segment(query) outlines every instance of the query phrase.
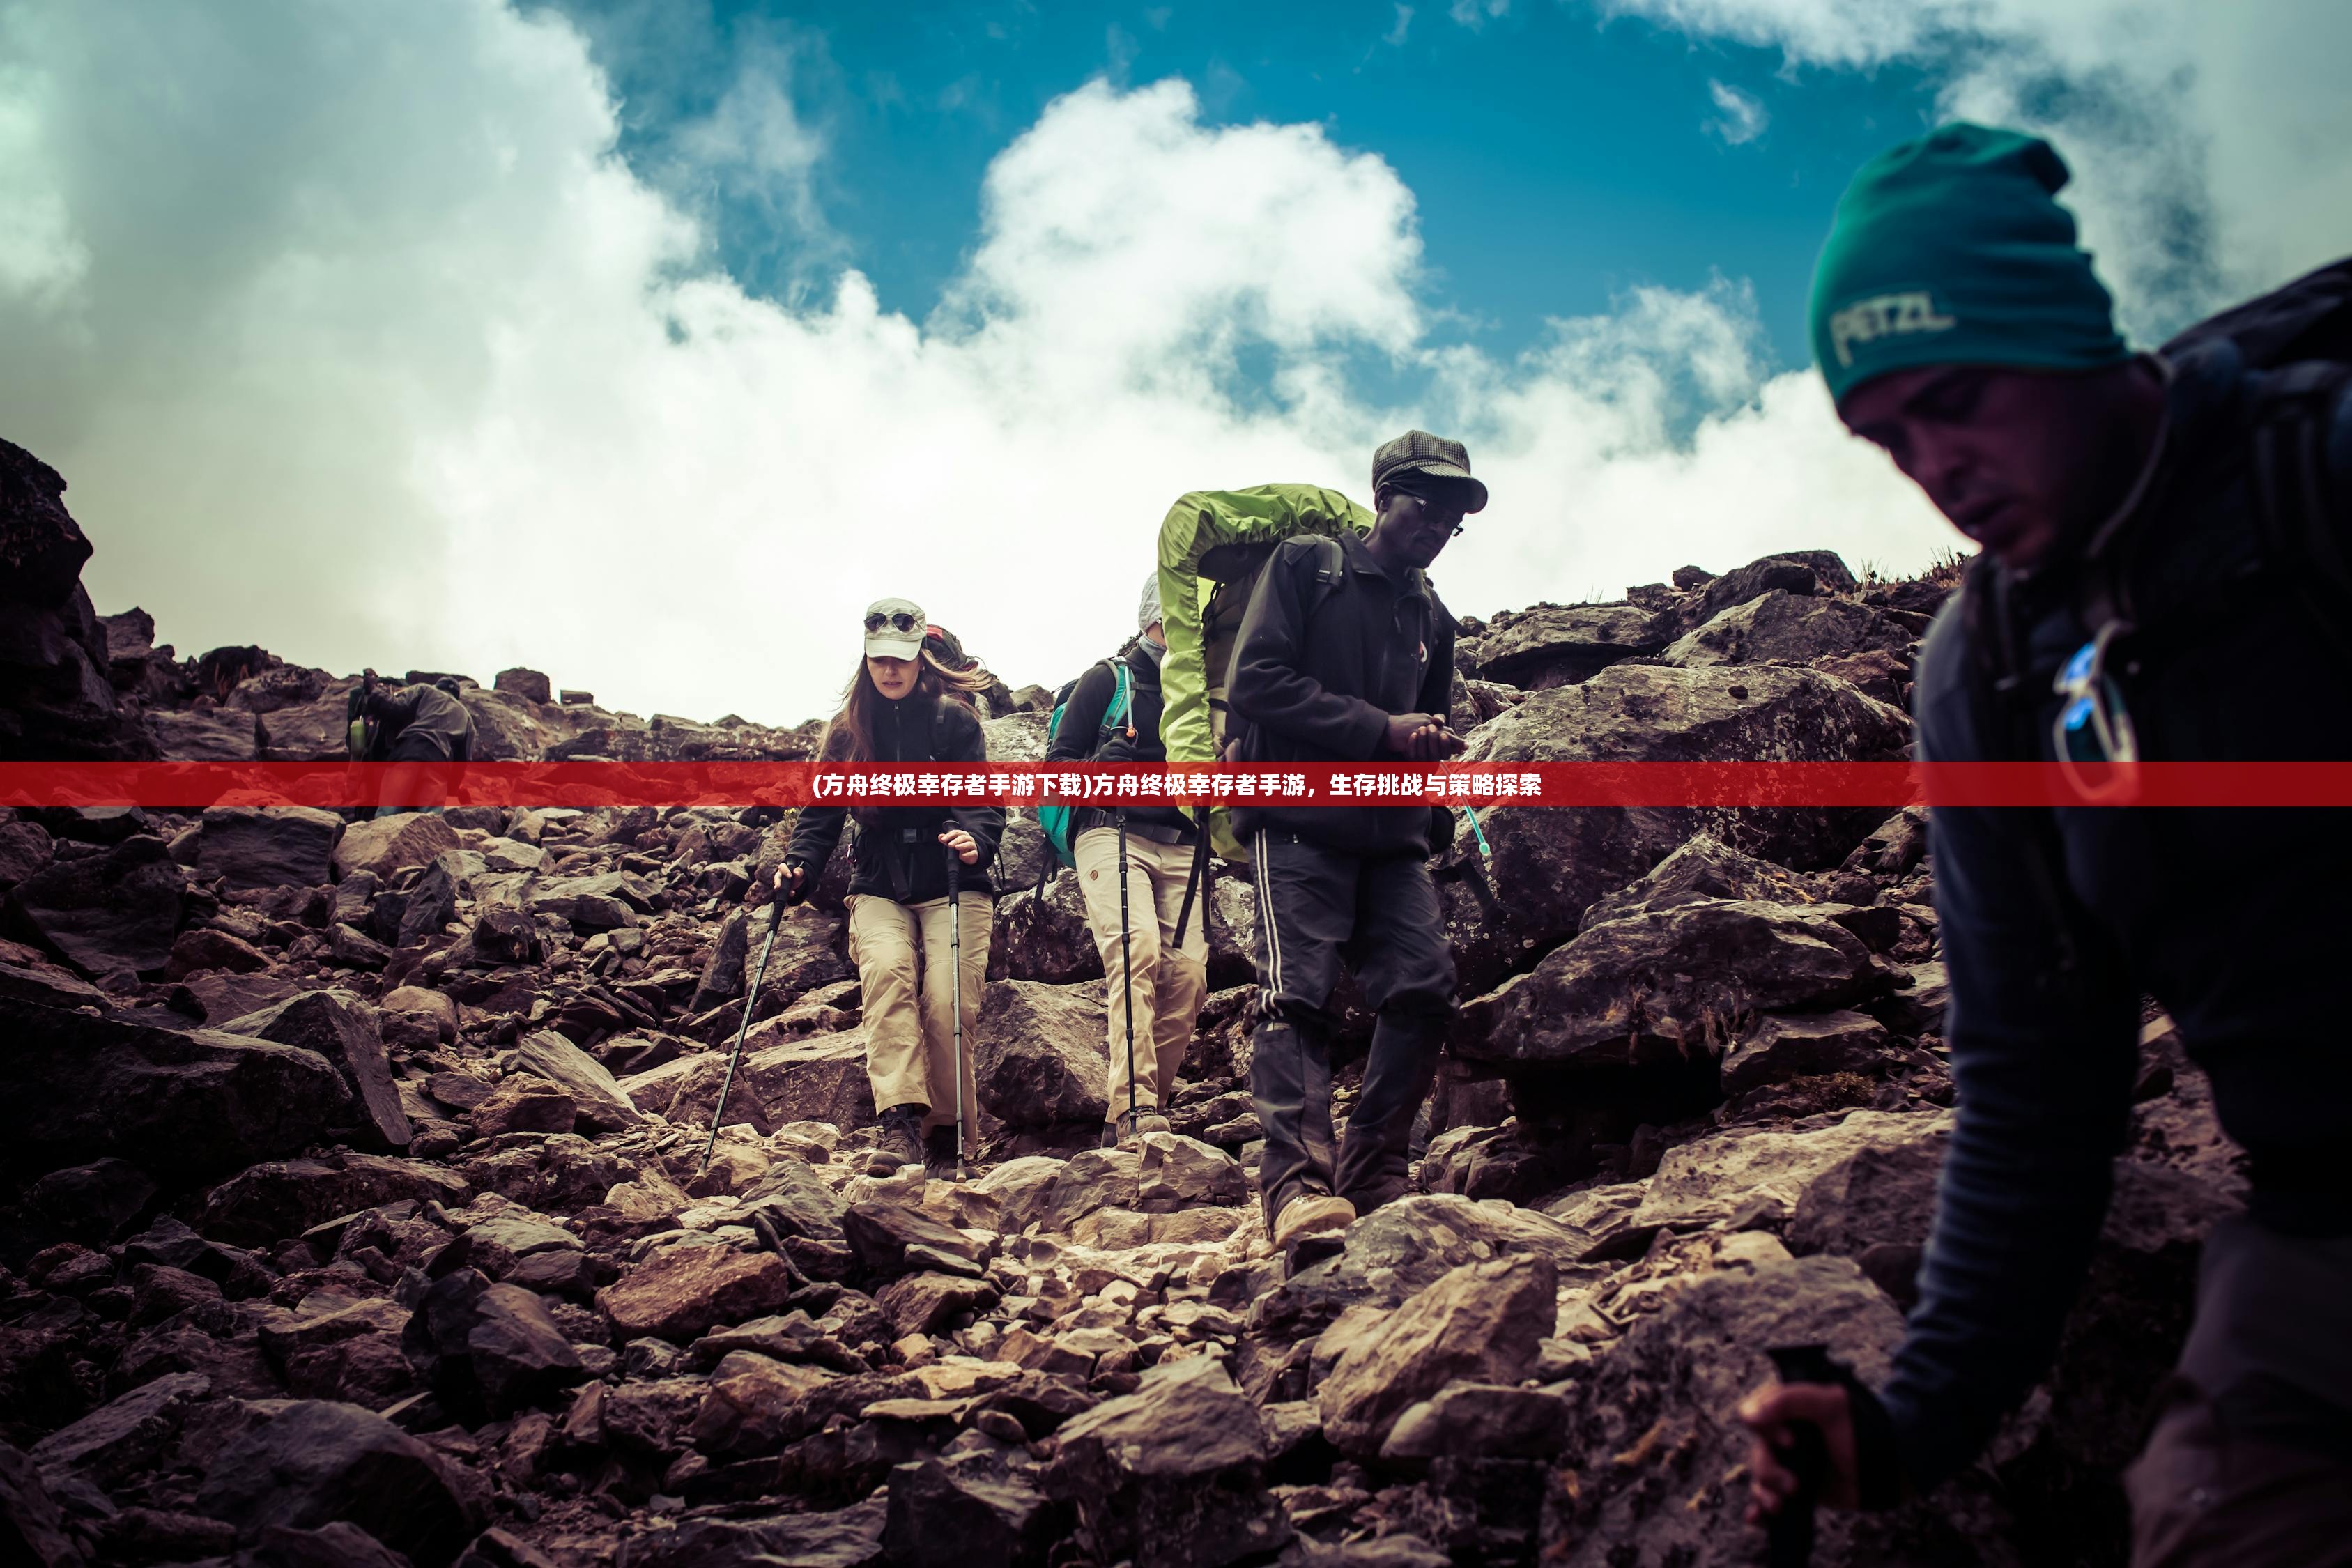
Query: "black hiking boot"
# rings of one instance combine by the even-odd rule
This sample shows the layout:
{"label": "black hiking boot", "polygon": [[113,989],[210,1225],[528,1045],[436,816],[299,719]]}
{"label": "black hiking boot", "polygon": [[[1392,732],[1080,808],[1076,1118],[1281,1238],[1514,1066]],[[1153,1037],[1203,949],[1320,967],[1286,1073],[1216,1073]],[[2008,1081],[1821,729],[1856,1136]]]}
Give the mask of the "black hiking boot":
{"label": "black hiking boot", "polygon": [[950,1123],[932,1129],[926,1136],[924,1160],[928,1178],[939,1180],[960,1181],[963,1174],[957,1151],[957,1128]]}
{"label": "black hiking boot", "polygon": [[920,1131],[923,1107],[910,1105],[889,1108],[879,1115],[879,1141],[867,1163],[867,1174],[878,1177],[894,1176],[903,1166],[925,1163],[925,1152]]}

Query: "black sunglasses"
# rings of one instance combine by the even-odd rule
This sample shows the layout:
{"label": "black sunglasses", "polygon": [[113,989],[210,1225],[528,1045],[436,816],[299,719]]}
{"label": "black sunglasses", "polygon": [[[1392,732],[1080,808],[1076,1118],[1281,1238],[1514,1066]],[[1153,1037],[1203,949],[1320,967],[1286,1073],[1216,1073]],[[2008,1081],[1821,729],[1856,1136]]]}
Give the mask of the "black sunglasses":
{"label": "black sunglasses", "polygon": [[921,624],[914,615],[905,612],[898,612],[887,616],[880,613],[870,613],[865,617],[864,626],[868,634],[878,633],[887,626],[901,633],[912,633]]}

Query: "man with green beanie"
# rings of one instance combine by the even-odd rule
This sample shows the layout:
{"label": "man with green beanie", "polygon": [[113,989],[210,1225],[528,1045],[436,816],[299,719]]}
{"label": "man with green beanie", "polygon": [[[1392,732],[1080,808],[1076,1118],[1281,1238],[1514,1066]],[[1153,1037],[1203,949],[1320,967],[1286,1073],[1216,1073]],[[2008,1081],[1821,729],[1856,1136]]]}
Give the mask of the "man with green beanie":
{"label": "man with green beanie", "polygon": [[[1925,643],[1913,699],[1924,759],[2052,762],[2073,793],[2063,808],[1937,807],[1931,829],[1957,1112],[1907,1331],[1884,1385],[1789,1384],[1748,1399],[1755,1517],[1781,1515],[1799,1493],[1788,1447],[1808,1423],[1827,1441],[1823,1504],[1881,1507],[1961,1469],[2051,1367],[2132,1139],[2142,994],[2155,995],[2210,1079],[2219,1121],[2250,1157],[2245,1212],[2219,1222],[2203,1245],[2196,1321],[2172,1379],[2152,1393],[2149,1442],[2129,1476],[2135,1565],[2352,1562],[2352,1337],[2343,1331],[2352,1284],[2352,1124],[2336,975],[2352,924],[2326,891],[2352,885],[2352,834],[2315,810],[2128,809],[2139,760],[2343,760],[2352,731],[2352,685],[2339,679],[2352,631],[2352,264],[2337,264],[2142,354],[2128,350],[2058,193],[2069,174],[2049,143],[2014,132],[1954,123],[1873,159],[1843,196],[1815,272],[1810,322],[1816,356],[1848,428],[1881,447],[1983,552]],[[2125,1162],[2135,1188],[2179,1178]]]}

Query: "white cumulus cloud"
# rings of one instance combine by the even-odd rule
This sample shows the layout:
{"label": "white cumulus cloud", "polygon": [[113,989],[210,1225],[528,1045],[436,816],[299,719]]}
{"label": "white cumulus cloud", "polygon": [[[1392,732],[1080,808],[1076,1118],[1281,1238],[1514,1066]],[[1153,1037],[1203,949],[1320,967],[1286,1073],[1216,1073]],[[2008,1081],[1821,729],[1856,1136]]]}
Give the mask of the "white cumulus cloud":
{"label": "white cumulus cloud", "polygon": [[1720,116],[1706,122],[1706,128],[1720,136],[1727,144],[1737,146],[1754,141],[1767,129],[1771,116],[1756,96],[1717,79],[1709,79],[1709,95]]}
{"label": "white cumulus cloud", "polygon": [[[1841,433],[1814,377],[1770,368],[1746,288],[1633,291],[1607,316],[1559,321],[1524,356],[1435,346],[1412,195],[1388,163],[1310,125],[1205,125],[1188,85],[1087,86],[1052,103],[991,164],[971,257],[937,311],[918,321],[838,266],[779,300],[748,291],[717,264],[700,216],[620,158],[611,89],[564,22],[493,0],[333,7],[281,0],[215,7],[0,0],[0,431],[58,466],[100,552],[86,576],[102,610],[142,603],[184,651],[246,640],[332,668],[538,667],[617,706],[790,722],[824,709],[856,659],[858,611],[886,593],[914,596],[1013,680],[1058,680],[1122,637],[1161,512],[1185,489],[1305,479],[1362,494],[1371,447],[1411,424],[1462,436],[1495,498],[1438,573],[1463,613],[1617,591],[1691,560],[1718,570],[1776,548],[1831,545],[1859,565],[1918,566],[1951,536],[1884,461]],[[782,68],[750,75],[684,145],[711,169],[771,193],[780,225],[820,226],[807,176],[822,148],[791,111]],[[1366,394],[1367,365],[1402,397]]]}

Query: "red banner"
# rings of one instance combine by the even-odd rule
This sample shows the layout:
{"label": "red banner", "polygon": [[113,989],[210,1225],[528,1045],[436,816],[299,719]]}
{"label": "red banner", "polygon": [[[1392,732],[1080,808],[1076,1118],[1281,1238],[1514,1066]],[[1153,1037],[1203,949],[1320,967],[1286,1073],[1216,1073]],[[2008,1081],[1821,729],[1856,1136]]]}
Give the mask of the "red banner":
{"label": "red banner", "polygon": [[215,805],[350,807],[443,805],[620,807],[969,805],[1387,806],[1418,802],[1467,806],[1684,807],[1894,807],[1916,804],[1952,805],[2352,806],[2352,763],[2147,763],[2125,771],[2063,769],[2054,764],[1768,762],[1225,765],[992,763],[965,765],[821,765],[804,763],[481,763],[432,766],[396,763],[165,762],[135,763],[0,763],[0,806],[136,806],[185,810]]}

